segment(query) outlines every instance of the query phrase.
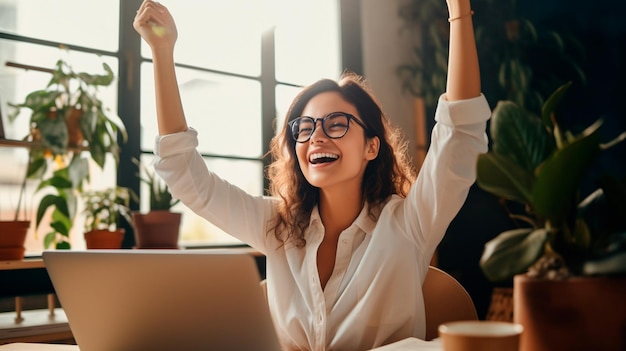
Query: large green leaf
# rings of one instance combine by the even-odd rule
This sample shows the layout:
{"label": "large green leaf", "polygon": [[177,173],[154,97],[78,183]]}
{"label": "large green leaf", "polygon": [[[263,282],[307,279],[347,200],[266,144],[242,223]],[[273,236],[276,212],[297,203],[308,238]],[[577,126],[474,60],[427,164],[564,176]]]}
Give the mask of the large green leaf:
{"label": "large green leaf", "polygon": [[43,197],[38,207],[36,218],[36,227],[39,226],[42,219],[45,214],[47,209],[52,206],[61,213],[68,217],[69,217],[68,207],[66,201],[63,197],[56,195],[50,194]]}
{"label": "large green leaf", "polygon": [[51,231],[53,232],[48,232],[44,237],[44,242],[43,244],[45,249],[49,248],[52,243],[55,242],[57,234],[55,231]]}
{"label": "large green leaf", "polygon": [[44,145],[50,149],[53,154],[65,154],[67,151],[69,136],[67,126],[64,120],[60,118],[53,118],[55,119],[46,118],[38,123],[37,126],[41,134]]}
{"label": "large green leaf", "polygon": [[[71,229],[66,226],[64,222],[58,221],[54,221],[50,223],[50,227],[57,233],[62,235],[69,236],[69,230]],[[54,211],[57,212],[59,211]]]}
{"label": "large green leaf", "polygon": [[586,129],[582,136],[573,142],[565,145],[543,164],[539,170],[536,181],[533,188],[532,195],[533,200],[532,205],[536,212],[556,224],[561,222],[567,212],[577,205],[576,196],[581,183],[592,161],[599,153],[600,136],[599,129],[602,121],[598,121]]}
{"label": "large green leaf", "polygon": [[531,228],[522,228],[503,232],[496,237],[485,244],[485,248],[480,260],[480,265],[483,272],[489,280],[495,282],[508,280],[515,275],[525,272],[544,252],[545,244],[549,237],[548,232],[543,228],[534,230]]}
{"label": "large green leaf", "polygon": [[96,136],[96,138],[91,140],[89,146],[91,156],[94,161],[100,168],[104,168],[104,166],[106,159],[106,148],[103,142],[103,136]]}
{"label": "large green leaf", "polygon": [[68,177],[72,185],[76,188],[80,187],[85,180],[89,179],[89,162],[86,158],[80,157],[74,157],[67,168],[68,173]]}
{"label": "large green leaf", "polygon": [[85,72],[78,73],[78,77],[86,83],[92,85],[107,86],[111,84],[114,78],[113,72],[109,65],[103,62],[103,68],[107,74],[102,75],[83,73]]}
{"label": "large green leaf", "polygon": [[58,241],[56,244],[55,248],[58,250],[68,250],[71,248],[71,244],[67,241]]}
{"label": "large green leaf", "polygon": [[571,81],[559,87],[546,101],[542,108],[542,120],[545,126],[549,127],[549,130],[553,130],[555,126],[553,122],[556,120],[553,116],[555,112],[557,107],[560,103],[565,94],[572,84]]}
{"label": "large green leaf", "polygon": [[63,93],[59,91],[38,90],[32,92],[28,94],[23,103],[18,104],[14,104],[10,103],[9,104],[13,109],[9,115],[9,120],[12,121],[16,118],[20,111],[20,108],[27,108],[31,109],[35,113],[45,111],[47,115],[47,111],[56,105],[56,99]]}
{"label": "large green leaf", "polygon": [[534,174],[520,167],[515,163],[504,157],[494,153],[480,154],[477,163],[477,183],[479,187],[497,196],[525,204],[531,201],[531,195],[534,179]]}
{"label": "large green leaf", "polygon": [[40,149],[31,149],[29,156],[29,161],[27,171],[27,177],[32,179],[41,178],[45,173],[47,169],[47,162],[44,151]]}
{"label": "large green leaf", "polygon": [[510,101],[500,101],[497,105],[493,112],[491,122],[491,132],[493,143],[493,152],[494,152],[510,160],[529,171],[534,171],[538,165],[545,160],[555,147],[554,141],[539,117],[522,108]]}
{"label": "large green leaf", "polygon": [[46,187],[50,186],[56,189],[68,188],[72,188],[72,183],[68,176],[67,168],[63,168],[54,172],[53,176],[40,182],[40,183],[37,189],[38,191]]}
{"label": "large green leaf", "polygon": [[611,274],[615,275],[622,274],[620,275],[626,274],[626,250],[612,252],[605,256],[588,261],[584,263],[582,270],[585,275],[607,275]]}
{"label": "large green leaf", "polygon": [[98,115],[97,111],[93,110],[89,110],[87,111],[83,111],[80,121],[80,128],[85,138],[89,142],[91,142],[92,138],[95,128],[97,120]]}

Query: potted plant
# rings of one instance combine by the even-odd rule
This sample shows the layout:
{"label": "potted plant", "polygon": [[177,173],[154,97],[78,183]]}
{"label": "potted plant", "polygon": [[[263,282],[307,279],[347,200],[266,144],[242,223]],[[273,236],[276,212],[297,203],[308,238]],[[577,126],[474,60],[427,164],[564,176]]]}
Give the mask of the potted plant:
{"label": "potted plant", "polygon": [[25,249],[24,245],[28,231],[30,227],[30,220],[20,220],[19,216],[23,197],[26,186],[26,176],[24,176],[21,184],[17,207],[14,218],[6,221],[0,219],[0,261],[7,260],[20,260],[24,258],[25,253]]}
{"label": "potted plant", "polygon": [[23,102],[15,104],[10,103],[12,110],[8,116],[10,121],[14,121],[24,107],[30,110],[30,133],[25,139],[34,143],[30,149],[27,177],[42,180],[37,191],[47,192],[39,203],[36,220],[36,231],[39,227],[42,219],[50,207],[54,209],[52,214],[51,231],[44,236],[44,248],[48,247],[54,243],[57,248],[70,248],[69,237],[76,214],[77,198],[82,189],[83,182],[89,178],[89,165],[87,159],[82,156],[84,150],[88,150],[91,158],[99,167],[104,168],[107,153],[111,153],[117,163],[119,150],[119,135],[124,143],[128,135],[121,119],[104,106],[98,95],[98,88],[109,86],[114,80],[113,72],[107,64],[103,63],[104,74],[94,74],[74,71],[69,63],[61,59],[50,72],[52,76],[45,89],[37,90],[29,93]]}
{"label": "potted plant", "polygon": [[82,194],[85,204],[84,213],[86,214],[84,235],[88,249],[120,249],[125,233],[125,229],[119,227],[122,217],[131,224],[130,209],[130,203],[131,199],[136,201],[136,197],[132,191],[126,187],[117,186],[99,190],[86,191]]}
{"label": "potted plant", "polygon": [[493,111],[491,122],[492,149],[479,157],[477,164],[477,184],[483,189],[505,200],[523,204],[525,213],[510,216],[525,223],[523,227],[505,231],[487,243],[479,264],[487,277],[494,282],[513,278],[513,318],[524,325],[525,329],[522,339],[522,350],[565,350],[576,349],[611,350],[626,349],[626,338],[623,333],[626,322],[626,306],[623,302],[626,290],[626,206],[623,200],[626,196],[626,183],[610,175],[602,175],[598,181],[599,188],[583,200],[581,194],[582,184],[596,165],[595,160],[602,152],[626,138],[626,131],[612,142],[602,143],[600,131],[602,120],[597,121],[578,134],[565,129],[566,122],[556,109],[572,82],[558,88],[544,104],[540,116],[524,109],[510,101],[500,101]]}
{"label": "potted plant", "polygon": [[136,210],[132,214],[132,220],[135,236],[136,248],[178,248],[178,243],[182,213],[176,212],[172,212],[171,208],[177,204],[179,200],[173,198],[167,186],[154,172],[148,169],[136,159],[132,161],[139,166],[140,171],[139,176],[140,180],[148,186],[150,203],[150,209],[148,213],[142,213]]}

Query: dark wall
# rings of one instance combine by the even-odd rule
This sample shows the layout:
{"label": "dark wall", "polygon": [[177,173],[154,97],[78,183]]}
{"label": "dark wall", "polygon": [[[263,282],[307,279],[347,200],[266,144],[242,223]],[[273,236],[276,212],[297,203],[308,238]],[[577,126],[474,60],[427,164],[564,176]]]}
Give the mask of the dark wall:
{"label": "dark wall", "polygon": [[[604,119],[603,134],[605,140],[610,140],[626,129],[626,110],[622,101],[626,98],[626,22],[623,17],[626,12],[626,2],[609,0],[580,1],[562,0],[528,0],[519,2],[519,12],[530,20],[541,30],[553,30],[574,35],[584,47],[585,57],[581,64],[587,81],[575,83],[568,93],[562,105],[567,107],[563,113],[570,128],[580,130],[600,117]],[[510,286],[510,281],[495,285],[486,280],[478,265],[484,243],[503,231],[515,227],[496,198],[474,186],[465,205],[452,223],[439,249],[439,266],[459,279],[473,297],[481,319],[487,314],[493,286]],[[596,176],[605,171],[624,177],[626,176],[626,142],[604,153],[586,182],[584,190],[590,191]],[[537,65],[548,58],[536,57]],[[493,109],[496,102],[490,101]],[[485,92],[489,99],[489,92]]]}

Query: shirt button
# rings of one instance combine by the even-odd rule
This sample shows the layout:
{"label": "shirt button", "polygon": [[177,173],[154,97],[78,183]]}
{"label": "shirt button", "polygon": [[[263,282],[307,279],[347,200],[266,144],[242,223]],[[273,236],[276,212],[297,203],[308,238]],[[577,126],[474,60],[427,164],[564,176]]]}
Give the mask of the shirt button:
{"label": "shirt button", "polygon": [[347,239],[343,239],[342,242],[342,243],[347,245],[348,244],[348,240]]}

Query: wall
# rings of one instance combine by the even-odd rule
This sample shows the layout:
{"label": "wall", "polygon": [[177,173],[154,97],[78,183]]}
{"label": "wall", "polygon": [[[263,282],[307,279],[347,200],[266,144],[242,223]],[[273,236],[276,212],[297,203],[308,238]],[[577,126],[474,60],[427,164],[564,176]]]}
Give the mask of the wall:
{"label": "wall", "polygon": [[401,84],[395,73],[397,66],[410,60],[413,45],[411,33],[401,32],[402,24],[397,14],[398,5],[403,0],[361,0],[362,20],[363,64],[364,74],[371,84],[372,88],[382,104],[383,110],[394,123],[405,131],[405,137],[409,140],[411,150],[415,150],[415,132],[416,128],[414,118],[413,97],[401,91]]}

